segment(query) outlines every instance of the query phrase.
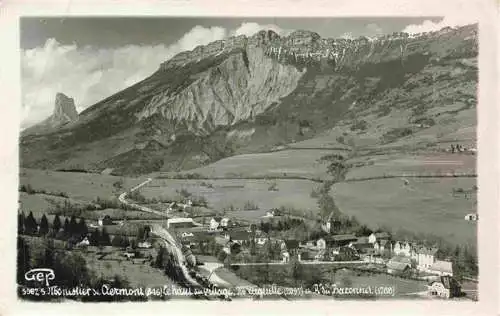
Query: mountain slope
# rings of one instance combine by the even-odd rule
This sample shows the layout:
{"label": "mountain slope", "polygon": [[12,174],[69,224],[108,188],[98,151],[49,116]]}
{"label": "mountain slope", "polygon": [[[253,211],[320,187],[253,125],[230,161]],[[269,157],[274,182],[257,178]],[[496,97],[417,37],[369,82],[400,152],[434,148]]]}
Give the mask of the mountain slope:
{"label": "mountain slope", "polygon": [[[448,119],[438,123],[444,127],[452,123],[452,118],[466,110],[475,111],[477,72],[477,26],[472,25],[456,29],[447,29],[414,37],[401,33],[375,39],[337,40],[320,38],[318,34],[306,31],[298,31],[282,38],[271,31],[262,31],[251,37],[240,36],[198,47],[192,51],[179,54],[163,64],[152,76],[92,106],[80,113],[78,121],[47,133],[23,135],[21,139],[21,162],[24,167],[43,168],[76,167],[94,169],[114,168],[116,172],[134,174],[154,171],[193,168],[234,154],[269,150],[278,145],[301,141],[328,134],[335,140],[347,133],[351,140],[370,139],[366,142],[373,145],[396,141],[409,135],[386,136],[393,128],[413,127],[412,135],[431,127],[421,123],[430,121],[432,109],[454,104],[453,111],[440,115]],[[453,128],[444,134],[456,132]]]}

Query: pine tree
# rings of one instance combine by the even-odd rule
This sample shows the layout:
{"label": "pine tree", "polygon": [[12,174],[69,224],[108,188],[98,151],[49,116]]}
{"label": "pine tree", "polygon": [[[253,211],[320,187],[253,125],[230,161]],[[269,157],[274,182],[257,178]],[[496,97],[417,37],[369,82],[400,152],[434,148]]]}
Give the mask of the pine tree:
{"label": "pine tree", "polygon": [[32,213],[31,210],[25,222],[25,232],[28,234],[33,234],[37,233],[38,229],[37,228],[37,223]]}
{"label": "pine tree", "polygon": [[123,241],[123,239],[121,235],[116,235],[112,240],[111,245],[115,247],[122,247]]}
{"label": "pine tree", "polygon": [[78,224],[78,228],[77,231],[79,235],[83,236],[87,235],[88,231],[88,227],[87,226],[84,218],[80,218],[80,220]]}
{"label": "pine tree", "polygon": [[39,231],[40,235],[46,235],[49,231],[49,226],[47,218],[45,214],[44,213],[40,221],[40,226]]}
{"label": "pine tree", "polygon": [[25,224],[26,218],[24,212],[22,212],[18,214],[18,234],[21,234],[25,232]]}
{"label": "pine tree", "polygon": [[160,247],[157,254],[155,262],[155,267],[159,268],[163,268],[165,265],[165,259],[166,251],[164,247],[162,246],[160,246]]}
{"label": "pine tree", "polygon": [[100,244],[101,236],[99,230],[95,229],[97,230],[92,231],[89,241],[92,246],[98,246]]}
{"label": "pine tree", "polygon": [[73,215],[70,220],[69,225],[69,231],[70,235],[73,235],[78,234],[78,225],[76,219],[77,218]]}
{"label": "pine tree", "polygon": [[66,236],[69,236],[71,232],[70,223],[69,219],[67,218],[65,219],[64,228],[64,232]]}
{"label": "pine tree", "polygon": [[131,243],[129,238],[125,236],[125,237],[122,238],[122,242],[121,246],[124,248],[128,247],[132,244]]}
{"label": "pine tree", "polygon": [[52,228],[55,233],[59,232],[59,229],[60,231],[62,225],[59,215],[57,214],[54,219],[53,221]]}
{"label": "pine tree", "polygon": [[24,284],[26,281],[24,275],[26,272],[30,270],[30,250],[28,245],[23,238],[19,237],[17,239],[17,284]]}

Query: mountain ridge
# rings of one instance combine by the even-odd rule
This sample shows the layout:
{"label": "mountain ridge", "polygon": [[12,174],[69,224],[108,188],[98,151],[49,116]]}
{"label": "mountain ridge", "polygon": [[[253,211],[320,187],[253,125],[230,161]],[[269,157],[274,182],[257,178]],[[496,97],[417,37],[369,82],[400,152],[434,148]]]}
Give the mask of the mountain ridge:
{"label": "mountain ridge", "polygon": [[[427,34],[412,36],[399,33],[375,39],[323,39],[313,32],[299,30],[283,38],[271,31],[262,31],[250,37],[240,36],[214,42],[177,55],[160,65],[159,69],[149,77],[93,105],[80,113],[78,121],[50,133],[38,135],[25,135],[21,142],[21,160],[27,166],[51,168],[69,164],[84,164],[89,168],[102,169],[112,160],[116,168],[127,169],[126,166],[117,166],[115,156],[125,157],[145,148],[150,152],[157,150],[155,167],[180,169],[197,166],[196,160],[213,161],[241,151],[265,150],[279,143],[308,139],[335,126],[340,121],[363,111],[374,110],[368,105],[380,99],[393,100],[395,108],[412,98],[408,93],[416,89],[407,85],[415,75],[423,79],[412,84],[431,89],[425,69],[458,69],[477,81],[475,65],[470,69],[459,65],[460,61],[477,58],[477,32],[475,24],[455,29],[447,29]],[[97,154],[98,148],[112,144],[117,149]],[[162,145],[158,148],[144,145],[153,140]],[[42,157],[30,158],[31,152],[43,151]],[[229,133],[247,135],[242,138],[228,137]],[[390,116],[391,107],[379,111]],[[400,101],[393,91],[399,91]]]}

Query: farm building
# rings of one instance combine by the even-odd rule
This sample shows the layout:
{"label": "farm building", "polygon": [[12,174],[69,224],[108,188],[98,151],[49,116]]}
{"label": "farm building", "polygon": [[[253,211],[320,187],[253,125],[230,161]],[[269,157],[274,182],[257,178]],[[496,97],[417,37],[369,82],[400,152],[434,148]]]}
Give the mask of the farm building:
{"label": "farm building", "polygon": [[241,244],[245,241],[250,240],[250,234],[246,231],[233,231],[226,234],[226,240],[229,236],[229,240]]}
{"label": "farm building", "polygon": [[194,223],[192,218],[172,218],[167,220],[167,228],[173,228],[171,229],[182,228],[188,228],[197,226]]}
{"label": "farm building", "polygon": [[396,274],[405,272],[411,268],[412,263],[410,258],[402,256],[396,256],[392,258],[391,259],[387,264],[387,272],[391,274]]}
{"label": "farm building", "polygon": [[355,235],[351,234],[344,234],[340,235],[335,235],[327,236],[325,239],[326,243],[328,247],[337,247],[346,246],[350,244],[350,243],[358,240],[358,239]]}
{"label": "farm building", "polygon": [[438,280],[431,281],[428,285],[428,291],[429,295],[436,296],[444,298],[448,298],[457,297],[461,295],[461,286],[456,279],[449,276],[440,276]]}

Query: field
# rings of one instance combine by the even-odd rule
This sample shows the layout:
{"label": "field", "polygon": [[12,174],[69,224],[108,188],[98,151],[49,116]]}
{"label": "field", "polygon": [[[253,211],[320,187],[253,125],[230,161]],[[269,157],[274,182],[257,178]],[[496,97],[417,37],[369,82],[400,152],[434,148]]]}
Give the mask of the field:
{"label": "field", "polygon": [[24,192],[20,192],[19,199],[20,209],[24,211],[25,215],[29,215],[29,212],[33,212],[34,218],[41,217],[44,213],[48,215],[51,210],[55,209],[55,205],[64,203],[64,201],[68,201],[72,204],[80,206],[84,206],[90,204],[84,201],[67,198],[56,196],[44,194],[28,194]]}
{"label": "field", "polygon": [[[310,197],[311,190],[319,184],[306,180],[247,180],[182,180],[168,179],[170,180],[157,179],[139,190],[146,198],[163,198],[167,199],[178,194],[177,192],[183,189],[196,196],[202,196],[206,198],[208,203],[208,207],[218,212],[225,210],[231,210],[231,205],[236,212],[234,213],[246,218],[257,218],[265,215],[266,211],[272,208],[287,207],[316,211],[317,207],[317,200]],[[248,201],[258,207],[258,210],[244,209]],[[274,182],[278,191],[270,191],[269,188]]]}
{"label": "field", "polygon": [[430,153],[423,155],[390,154],[384,155],[375,155],[360,157],[353,159],[348,162],[355,163],[363,163],[365,166],[354,168],[349,171],[346,176],[346,180],[354,179],[389,176],[435,175],[454,174],[464,173],[465,174],[476,174],[476,156],[465,154],[437,153]]}
{"label": "field", "polygon": [[419,281],[400,278],[385,274],[369,273],[364,272],[360,273],[349,270],[340,270],[335,273],[335,280],[342,282],[342,279],[347,278],[352,282],[352,287],[365,287],[369,286],[374,287],[378,287],[382,286],[387,287],[393,287],[395,292],[395,296],[412,294],[428,290],[427,289],[426,281]]}
{"label": "field", "polygon": [[326,155],[341,152],[336,150],[330,150],[300,149],[294,150],[290,149],[275,152],[250,154],[239,155],[223,159],[207,166],[190,170],[185,173],[198,173],[206,177],[238,177],[242,178],[249,177],[294,177],[317,178],[323,179],[326,174],[326,165],[318,162],[317,160]]}
{"label": "field", "polygon": [[[92,201],[97,197],[108,198],[115,196],[118,192],[122,192],[144,181],[146,178],[130,178],[88,173],[66,172],[49,171],[29,169],[21,169],[20,176],[20,184],[31,185],[36,190],[44,190],[52,192],[62,192],[68,194],[69,197],[77,200]],[[117,191],[113,184],[121,179],[123,182],[123,188]]]}
{"label": "field", "polygon": [[354,215],[362,222],[374,227],[387,226],[396,231],[401,228],[418,233],[432,234],[441,237],[454,244],[467,243],[476,245],[476,224],[464,220],[464,216],[469,213],[475,212],[477,199],[476,195],[472,194],[470,199],[465,199],[463,194],[453,197],[452,188],[462,188],[466,191],[476,184],[475,178],[409,178],[409,185],[405,185],[401,179],[383,179],[344,183],[339,183],[334,186],[332,193],[340,209],[347,215]]}

